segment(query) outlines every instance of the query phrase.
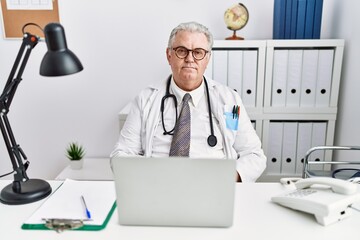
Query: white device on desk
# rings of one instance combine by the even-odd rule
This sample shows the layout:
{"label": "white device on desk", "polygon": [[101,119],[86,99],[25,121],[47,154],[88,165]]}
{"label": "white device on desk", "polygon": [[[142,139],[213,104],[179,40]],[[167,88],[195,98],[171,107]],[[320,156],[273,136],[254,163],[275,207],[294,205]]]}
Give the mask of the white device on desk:
{"label": "white device on desk", "polygon": [[134,157],[117,157],[112,159],[117,199],[117,204],[119,223],[123,225],[177,226],[206,227],[227,227],[231,226],[233,222],[234,206],[234,200],[236,177],[235,160],[231,159],[195,159],[179,157],[156,158]]}
{"label": "white device on desk", "polygon": [[279,196],[272,197],[271,200],[283,206],[309,213],[314,214],[318,223],[325,226],[343,219],[351,214],[349,207],[354,203],[360,201],[360,195],[357,185],[343,180],[325,177],[312,178],[302,179],[294,183],[296,190],[294,191],[288,192]]}

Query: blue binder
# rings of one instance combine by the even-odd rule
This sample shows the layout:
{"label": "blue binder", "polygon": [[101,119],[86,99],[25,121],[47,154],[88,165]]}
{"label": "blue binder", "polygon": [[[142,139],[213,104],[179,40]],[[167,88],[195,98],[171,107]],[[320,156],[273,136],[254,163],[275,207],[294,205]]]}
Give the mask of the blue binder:
{"label": "blue binder", "polygon": [[286,39],[290,39],[291,37],[291,22],[292,8],[293,0],[288,0],[286,1],[285,12],[285,23],[284,38]]}
{"label": "blue binder", "polygon": [[273,39],[284,39],[285,35],[285,18],[286,4],[286,0],[274,0],[274,6],[273,25]]}
{"label": "blue binder", "polygon": [[305,0],[298,0],[298,9],[297,20],[296,35],[296,39],[304,39],[305,35],[304,36],[305,28],[306,10],[306,5],[307,1]]}
{"label": "blue binder", "polygon": [[315,8],[315,4],[316,0],[307,0],[306,11],[305,25],[304,36],[305,39],[312,39],[313,37],[314,16]]}
{"label": "blue binder", "polygon": [[323,4],[323,0],[316,0],[315,3],[314,21],[313,34],[313,38],[316,39],[320,39],[321,30],[322,14]]}
{"label": "blue binder", "polygon": [[291,19],[291,24],[290,35],[290,39],[295,39],[296,37],[297,18],[298,5],[297,0],[289,0],[292,1]]}

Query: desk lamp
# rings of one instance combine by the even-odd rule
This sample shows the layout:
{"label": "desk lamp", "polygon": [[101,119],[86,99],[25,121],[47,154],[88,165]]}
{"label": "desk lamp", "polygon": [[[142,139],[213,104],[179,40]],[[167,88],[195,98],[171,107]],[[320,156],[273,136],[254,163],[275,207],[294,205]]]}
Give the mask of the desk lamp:
{"label": "desk lamp", "polygon": [[[48,196],[52,190],[48,182],[40,179],[30,179],[26,173],[29,163],[28,161],[24,162],[27,158],[20,146],[16,141],[11,128],[7,115],[12,101],[17,88],[22,79],[22,75],[32,50],[36,46],[40,39],[39,37],[23,31],[29,25],[33,25],[39,27],[42,31],[41,27],[33,23],[28,23],[22,28],[23,36],[22,44],[19,51],[3,91],[0,96],[0,127],[11,162],[13,167],[13,171],[2,176],[14,173],[14,181],[10,184],[3,188],[0,194],[0,201],[5,204],[14,205],[24,204],[34,202],[42,199]],[[41,63],[40,70],[40,75],[45,76],[60,76],[72,74],[80,71],[84,68],[79,60],[67,47],[64,29],[59,23],[48,23],[43,30],[48,50]]]}

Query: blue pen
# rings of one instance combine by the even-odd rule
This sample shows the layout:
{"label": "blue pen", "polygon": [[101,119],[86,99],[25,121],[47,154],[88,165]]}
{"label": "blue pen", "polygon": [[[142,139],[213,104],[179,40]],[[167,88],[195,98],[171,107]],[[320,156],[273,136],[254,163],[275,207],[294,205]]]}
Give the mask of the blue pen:
{"label": "blue pen", "polygon": [[85,208],[87,218],[90,219],[91,219],[91,214],[87,207],[85,200],[83,196],[81,196],[81,198]]}

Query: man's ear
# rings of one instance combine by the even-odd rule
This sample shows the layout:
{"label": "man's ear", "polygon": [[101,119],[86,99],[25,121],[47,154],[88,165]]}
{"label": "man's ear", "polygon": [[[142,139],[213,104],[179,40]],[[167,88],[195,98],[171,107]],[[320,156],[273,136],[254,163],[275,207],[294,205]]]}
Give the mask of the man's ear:
{"label": "man's ear", "polygon": [[166,56],[169,63],[170,65],[171,53],[170,51],[172,51],[168,48],[166,48]]}

